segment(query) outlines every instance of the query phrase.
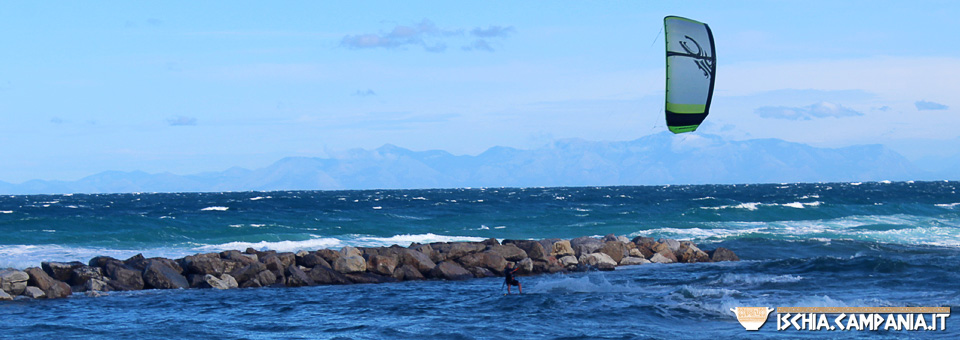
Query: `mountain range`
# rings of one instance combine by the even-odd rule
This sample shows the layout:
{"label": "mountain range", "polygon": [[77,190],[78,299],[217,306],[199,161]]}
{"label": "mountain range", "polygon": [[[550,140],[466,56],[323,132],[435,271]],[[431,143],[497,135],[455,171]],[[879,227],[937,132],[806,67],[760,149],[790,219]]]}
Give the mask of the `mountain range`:
{"label": "mountain range", "polygon": [[388,144],[374,150],[354,149],[331,158],[289,157],[259,169],[232,168],[224,171],[187,175],[159,173],[107,171],[75,181],[55,181],[33,180],[18,184],[0,182],[0,193],[11,194],[256,191],[285,190],[398,189],[474,187],[606,186],[613,185],[712,184],[958,179],[958,173],[934,173],[921,170],[901,155],[881,145],[863,145],[838,148],[821,148],[776,139],[728,140],[713,135],[660,133],[629,141],[599,142],[576,139],[559,140],[538,149],[524,150],[506,147],[494,147],[476,156],[451,154],[444,151],[413,151]]}

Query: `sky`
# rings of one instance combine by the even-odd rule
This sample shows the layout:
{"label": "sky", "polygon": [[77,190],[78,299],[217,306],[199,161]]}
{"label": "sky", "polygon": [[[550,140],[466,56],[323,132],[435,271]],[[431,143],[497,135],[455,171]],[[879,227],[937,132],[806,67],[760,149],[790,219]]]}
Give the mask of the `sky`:
{"label": "sky", "polygon": [[666,1],[442,2],[436,1],[290,2],[1,2],[0,14],[0,181],[18,183],[32,179],[73,180],[107,170],[186,174],[225,170],[231,167],[261,168],[287,156],[332,157],[355,148],[373,149],[388,143],[413,150],[443,150],[460,155],[475,155],[497,145],[531,150],[568,137],[596,141],[624,141],[666,131],[663,115],[664,88],[663,16],[680,15],[710,24],[716,40],[717,64],[716,89],[710,115],[698,131],[685,135],[710,134],[733,140],[775,138],[822,147],[881,143],[915,161],[960,154],[960,20],[960,1],[804,1]]}

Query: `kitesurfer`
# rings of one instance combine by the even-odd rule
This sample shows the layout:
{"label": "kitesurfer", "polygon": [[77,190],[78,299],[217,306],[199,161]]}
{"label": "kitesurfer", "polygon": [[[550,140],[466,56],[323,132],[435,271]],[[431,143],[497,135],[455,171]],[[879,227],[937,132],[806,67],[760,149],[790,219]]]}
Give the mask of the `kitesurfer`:
{"label": "kitesurfer", "polygon": [[515,266],[511,263],[508,263],[506,268],[504,272],[505,274],[505,283],[507,287],[508,294],[510,294],[510,286],[517,286],[520,294],[522,294],[522,286],[518,280],[514,277],[514,273],[520,268]]}

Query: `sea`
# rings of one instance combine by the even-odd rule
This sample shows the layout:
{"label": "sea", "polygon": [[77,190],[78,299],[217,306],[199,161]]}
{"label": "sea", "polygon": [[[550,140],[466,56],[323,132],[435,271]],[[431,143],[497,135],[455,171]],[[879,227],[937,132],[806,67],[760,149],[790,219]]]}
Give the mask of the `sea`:
{"label": "sea", "polygon": [[101,255],[124,259],[134,255],[175,258],[198,253],[248,249],[290,251],[451,241],[600,237],[608,234],[691,240],[704,250],[726,247],[741,257],[739,262],[680,264],[650,264],[598,271],[520,277],[524,294],[505,295],[501,278],[291,288],[154,290],[115,292],[97,298],[79,294],[65,299],[0,301],[0,339],[643,339],[822,338],[960,338],[960,314],[947,318],[943,330],[778,330],[775,311],[759,331],[746,331],[731,309],[738,307],[949,307],[956,312],[960,296],[960,182],[886,182],[516,188],[476,188],[404,190],[228,192],[212,193],[145,193],[0,196],[0,268],[28,268],[46,261],[82,261]]}

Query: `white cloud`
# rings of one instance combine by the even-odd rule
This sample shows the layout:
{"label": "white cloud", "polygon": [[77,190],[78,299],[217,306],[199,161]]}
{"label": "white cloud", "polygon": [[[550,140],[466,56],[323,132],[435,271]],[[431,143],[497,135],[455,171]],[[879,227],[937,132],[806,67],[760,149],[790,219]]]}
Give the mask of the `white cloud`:
{"label": "white cloud", "polygon": [[947,110],[949,107],[943,104],[927,101],[921,100],[914,103],[918,111],[931,110]]}
{"label": "white cloud", "polygon": [[758,115],[764,118],[786,119],[793,120],[809,120],[819,118],[835,117],[834,118],[853,116],[861,116],[864,114],[839,105],[827,102],[823,102],[802,107],[783,107],[785,106],[773,107],[769,106],[757,108],[754,112]]}

